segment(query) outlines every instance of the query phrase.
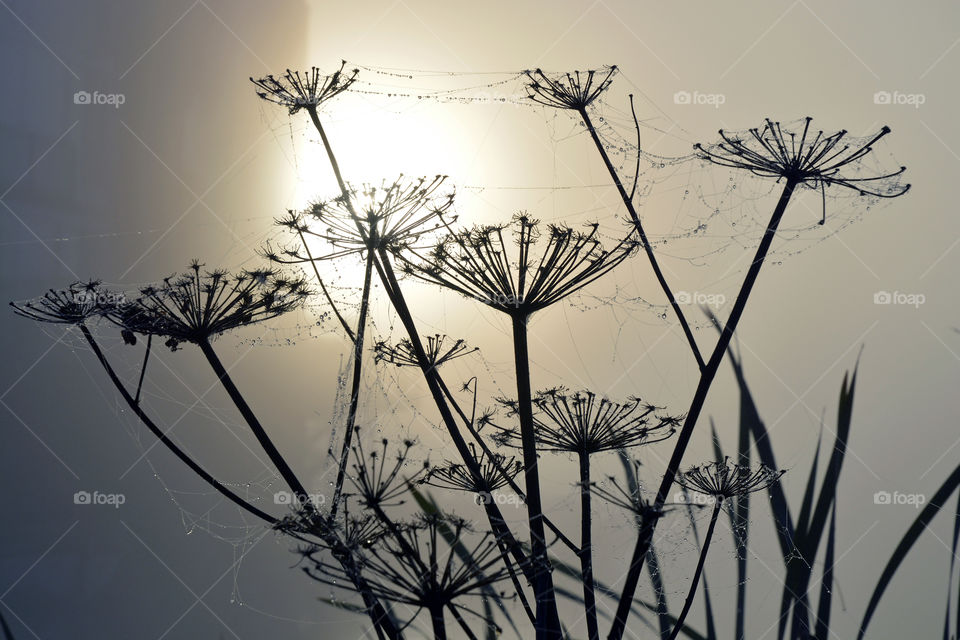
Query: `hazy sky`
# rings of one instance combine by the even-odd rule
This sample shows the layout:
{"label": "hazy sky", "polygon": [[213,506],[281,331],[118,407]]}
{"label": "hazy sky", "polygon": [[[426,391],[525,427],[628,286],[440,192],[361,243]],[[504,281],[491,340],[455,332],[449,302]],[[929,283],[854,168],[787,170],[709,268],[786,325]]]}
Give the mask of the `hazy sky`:
{"label": "hazy sky", "polygon": [[[850,449],[840,487],[836,572],[845,607],[835,604],[836,637],[852,637],[881,567],[917,512],[909,505],[875,505],[876,491],[931,495],[960,459],[955,398],[960,376],[960,307],[955,294],[960,238],[954,195],[960,153],[956,79],[960,70],[960,10],[953,2],[592,2],[471,3],[202,0],[121,3],[0,0],[0,44],[6,87],[0,106],[0,286],[5,300],[18,300],[92,276],[122,288],[157,280],[198,257],[209,266],[248,267],[260,263],[254,250],[274,234],[272,219],[335,187],[308,123],[258,101],[247,78],[294,68],[362,65],[360,89],[325,114],[347,178],[358,182],[444,172],[458,188],[458,210],[464,222],[503,220],[520,208],[546,220],[601,220],[614,227],[624,213],[589,139],[568,115],[514,105],[523,85],[510,74],[529,67],[562,70],[617,64],[622,70],[598,115],[632,141],[626,95],[635,94],[645,150],[670,157],[689,153],[692,142],[715,140],[717,129],[757,127],[766,116],[788,122],[810,114],[818,126],[864,135],[890,125],[883,156],[908,167],[909,195],[868,212],[848,197],[829,202],[827,225],[777,245],[777,263],[766,266],[738,331],[746,372],[774,442],[788,495],[798,504],[825,410],[825,442],[831,442],[840,382],[863,346]],[[221,506],[206,523],[185,522],[172,497],[200,512],[211,504],[189,472],[151,442],[149,434],[127,414],[93,356],[78,341],[6,314],[0,315],[3,495],[7,516],[0,556],[0,605],[17,638],[229,638],[358,636],[365,621],[317,602],[329,593],[294,569],[288,543],[270,534],[250,548],[225,542],[245,532],[236,513]],[[696,384],[696,367],[677,328],[644,306],[586,298],[534,318],[534,386],[584,386],[619,396],[635,394],[682,413]],[[305,314],[264,337],[265,346],[229,337],[217,345],[245,392],[297,469],[322,488],[337,372],[347,357],[343,338]],[[731,192],[728,173],[687,163],[644,173],[653,185],[639,202],[654,237],[671,237],[722,207],[705,237],[667,242],[662,258],[677,291],[733,297],[753,248],[750,235],[773,204],[756,181]],[[195,454],[235,481],[263,482],[266,469],[248,454],[238,420],[196,352],[158,353],[147,396],[158,412],[180,422],[174,432]],[[942,623],[952,521],[941,515],[909,558],[875,617],[872,637],[933,637]],[[513,385],[504,320],[463,300],[411,282],[409,289],[422,327],[469,338],[484,356],[454,373],[480,375],[482,404]],[[423,456],[445,457],[440,430],[390,407],[412,401],[430,415],[419,379],[391,370],[381,385],[371,378],[367,421],[419,437]],[[760,509],[751,530],[751,637],[772,637],[782,567],[768,513]],[[677,517],[661,547],[670,602],[680,603],[694,563],[688,528]],[[634,541],[626,517],[605,509],[601,579],[616,584]],[[706,406],[728,451],[736,447],[737,398],[729,368],[723,368]],[[563,458],[546,463],[547,507],[572,526],[575,465]],[[708,571],[728,630],[734,598],[734,551],[727,535],[711,553]],[[595,291],[662,302],[641,257]],[[806,229],[820,216],[819,195],[807,194],[790,206],[786,225]],[[121,508],[74,505],[73,494],[81,490],[125,495]],[[691,464],[713,456],[705,419],[685,460]],[[656,481],[670,447],[662,444],[644,457],[648,481]],[[373,310],[377,335],[397,337],[382,299]],[[451,101],[384,95],[456,88]],[[109,336],[110,352],[135,372],[138,357]],[[923,304],[875,304],[880,292],[913,296]],[[336,282],[355,284],[357,265],[343,263]],[[696,333],[706,350],[715,336],[704,327]],[[476,517],[468,501],[455,504],[462,515]],[[77,104],[78,91],[104,104]],[[702,629],[702,613],[696,607],[690,621]]]}

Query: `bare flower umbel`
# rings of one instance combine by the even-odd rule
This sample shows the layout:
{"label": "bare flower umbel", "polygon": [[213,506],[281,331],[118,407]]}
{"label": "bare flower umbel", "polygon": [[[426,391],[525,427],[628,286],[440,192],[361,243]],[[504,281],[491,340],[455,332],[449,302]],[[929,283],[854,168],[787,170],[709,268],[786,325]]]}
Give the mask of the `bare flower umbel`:
{"label": "bare flower umbel", "polygon": [[[538,411],[534,416],[535,430],[538,448],[545,451],[577,453],[587,455],[662,441],[673,435],[681,418],[655,414],[660,408],[634,397],[622,402],[614,402],[589,391],[566,392],[563,388],[537,392],[533,402]],[[519,435],[507,429],[503,441],[516,441],[519,445]],[[517,404],[511,400],[500,400],[514,411]]]}
{"label": "bare flower umbel", "polygon": [[[500,552],[493,534],[489,532],[475,536],[467,521],[456,517],[437,513],[421,515],[397,528],[397,535],[402,536],[402,541],[395,536],[382,536],[362,552],[364,573],[368,576],[369,586],[375,597],[391,602],[429,611],[433,624],[434,638],[445,638],[444,610],[450,611],[461,627],[469,631],[460,613],[468,612],[493,625],[482,613],[463,604],[469,596],[501,596],[490,590],[492,586],[509,576],[500,559]],[[305,558],[313,565],[306,572],[317,581],[335,587],[346,587],[341,567],[326,560],[321,548],[316,547],[304,551]]]}
{"label": "bare flower umbel", "polygon": [[9,302],[15,313],[29,319],[47,323],[77,325],[81,324],[89,319],[98,317],[111,310],[116,303],[122,299],[121,295],[105,291],[101,286],[101,282],[92,280],[84,283],[77,282],[60,291],[51,289],[39,298],[21,302]]}
{"label": "bare flower umbel", "polygon": [[402,442],[402,447],[391,462],[387,457],[388,440],[384,438],[380,441],[381,447],[372,451],[368,454],[364,452],[363,444],[358,438],[356,446],[352,449],[354,457],[354,475],[349,478],[356,488],[358,498],[364,507],[380,510],[384,507],[398,506],[405,502],[401,498],[408,490],[408,484],[418,482],[429,469],[428,463],[424,462],[422,466],[411,473],[408,467],[409,450],[415,445],[414,441],[407,439]]}
{"label": "bare flower umbel", "polygon": [[[439,334],[432,336],[425,336],[423,346],[430,368],[435,368],[454,359],[467,355],[478,350],[477,348],[470,348],[463,339],[456,339],[451,343],[448,336]],[[374,347],[376,361],[389,363],[398,366],[421,367],[412,343],[408,338],[404,338],[393,346],[383,341],[377,342]]]}
{"label": "bare flower umbel", "polygon": [[202,272],[202,265],[194,261],[186,272],[165,279],[162,285],[143,288],[136,300],[116,307],[107,316],[123,328],[135,333],[168,337],[167,345],[173,348],[184,342],[200,344],[233,329],[275,318],[301,306],[309,293],[303,280],[298,278],[289,278],[270,270],[247,271],[234,275],[222,270]]}
{"label": "bare flower umbel", "polygon": [[478,455],[471,442],[471,450],[481,471],[481,478],[477,478],[461,463],[448,463],[442,466],[433,467],[421,482],[436,487],[471,492],[481,494],[486,494],[506,486],[522,471],[522,464],[514,458],[491,452],[489,456],[485,450]]}
{"label": "bare flower umbel", "polygon": [[589,224],[586,232],[579,232],[564,226],[549,224],[542,235],[538,221],[522,213],[514,217],[512,224],[477,227],[448,235],[437,245],[428,258],[417,265],[408,264],[408,271],[421,278],[452,290],[508,314],[523,317],[554,304],[606,274],[630,256],[638,245],[630,235],[605,251],[599,239],[598,224]]}
{"label": "bare flower umbel", "polygon": [[715,498],[719,501],[733,497],[768,489],[784,474],[784,470],[774,470],[764,465],[760,465],[755,469],[745,466],[729,463],[729,457],[723,460],[693,467],[678,475],[676,481],[680,486]]}
{"label": "bare flower umbel", "polygon": [[734,134],[719,130],[722,142],[706,147],[698,143],[693,146],[701,159],[721,166],[746,170],[758,176],[783,179],[812,188],[819,188],[824,195],[827,187],[838,186],[854,190],[860,195],[882,198],[892,198],[905,194],[911,185],[901,183],[899,178],[907,168],[902,166],[893,171],[876,175],[866,175],[862,162],[873,150],[873,145],[892,131],[885,125],[876,134],[860,139],[851,139],[845,129],[826,135],[821,129],[814,133],[810,128],[812,118],[808,117],[803,120],[801,131],[784,130],[780,123],[767,119],[762,128],[752,128],[745,134]]}
{"label": "bare flower umbel", "polygon": [[358,73],[357,68],[344,73],[345,61],[343,61],[339,70],[330,75],[323,75],[316,66],[305,72],[288,70],[280,79],[270,75],[257,79],[249,78],[257,88],[256,94],[263,100],[286,107],[291,115],[302,109],[315,109],[324,102],[347,90],[354,82]]}
{"label": "bare flower umbel", "polygon": [[597,99],[602,92],[608,88],[618,69],[616,66],[608,66],[600,69],[548,75],[540,69],[525,72],[530,81],[527,86],[529,99],[545,106],[579,111],[584,109]]}
{"label": "bare flower umbel", "polygon": [[[397,180],[377,187],[368,185],[359,190],[350,191],[349,198],[342,196],[316,203],[302,213],[288,212],[287,217],[277,220],[278,224],[300,235],[304,234],[326,241],[332,249],[318,258],[329,259],[383,249],[395,253],[415,243],[422,236],[444,226],[443,216],[453,205],[453,193],[438,197],[437,193],[447,176],[407,180],[401,175]],[[269,256],[279,262],[305,262],[313,257],[301,255],[299,249]]]}
{"label": "bare flower umbel", "polygon": [[630,512],[634,514],[638,526],[646,520],[662,517],[664,510],[654,508],[653,504],[642,496],[639,485],[633,490],[625,487],[613,476],[608,476],[605,481],[590,488],[592,492],[607,502]]}

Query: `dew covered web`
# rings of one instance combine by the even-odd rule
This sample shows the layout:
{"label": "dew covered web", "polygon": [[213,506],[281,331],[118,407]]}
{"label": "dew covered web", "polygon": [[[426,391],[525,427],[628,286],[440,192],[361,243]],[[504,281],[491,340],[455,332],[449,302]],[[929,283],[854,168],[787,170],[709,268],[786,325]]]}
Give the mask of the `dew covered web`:
{"label": "dew covered web", "polygon": [[[577,113],[546,108],[528,101],[523,72],[468,73],[355,66],[361,71],[355,85],[321,112],[334,139],[366,117],[393,123],[443,123],[442,137],[455,137],[461,158],[442,191],[456,190],[457,225],[504,223],[520,208],[545,222],[577,226],[597,220],[606,239],[620,239],[630,231],[629,217]],[[674,292],[705,291],[733,301],[783,184],[705,162],[692,152],[694,142],[715,143],[717,133],[685,130],[623,73],[588,110],[599,137],[635,206]],[[229,362],[263,347],[290,347],[291,370],[324,390],[311,405],[293,407],[282,418],[306,425],[303,447],[328,471],[342,447],[353,361],[350,347],[328,302],[317,292],[317,275],[348,324],[357,322],[363,259],[355,255],[288,268],[301,271],[315,291],[306,305],[279,320],[235,332],[214,343],[222,358]],[[235,492],[274,515],[283,515],[274,495],[286,488],[221,389],[206,395],[213,381],[205,362],[188,345],[175,354],[155,340],[142,389],[142,405],[196,460],[233,460],[213,474]],[[634,357],[620,355],[621,336],[639,326],[676,324],[641,252],[608,278],[550,310],[556,323],[576,322],[576,314],[602,314],[609,351],[595,355],[566,340],[566,362],[547,360],[534,366],[537,378],[571,386],[592,385],[598,362],[619,380],[618,394],[632,392]],[[405,336],[378,284],[373,287],[359,425],[364,444],[402,435],[419,441],[408,462],[412,474],[425,460],[440,463],[454,455],[417,371],[372,362],[370,351],[376,340],[394,343]],[[265,526],[187,474],[125,407],[89,352],[77,354],[122,426],[141,449],[144,461],[180,512],[185,532],[200,530],[234,547],[234,598],[241,603],[240,559],[264,536]],[[431,313],[417,313],[421,333],[461,336],[482,350],[448,365],[443,373],[465,410],[481,412],[515,393],[510,348],[471,341],[470,331],[507,333],[504,321],[453,295],[433,293],[415,300]],[[844,188],[799,187],[767,261],[775,266],[817,245],[874,212],[885,200]],[[330,173],[315,131],[307,118],[264,103],[261,116],[297,180],[294,191],[279,198],[276,217],[337,194],[335,182],[317,180],[318,172]],[[669,598],[675,611],[682,599],[684,575],[663,575],[664,559],[696,555],[699,546],[685,515],[659,531],[655,549],[662,561],[645,572],[645,599]],[[122,380],[133,389],[143,369],[144,339],[126,346],[115,326],[100,320],[89,327]],[[390,140],[379,140],[391,162],[381,176],[362,175],[356,183],[390,181],[400,173],[445,173],[443,154],[409,159],[389,150]],[[542,464],[567,465],[567,482],[546,497],[547,510],[568,532],[575,531],[579,497],[566,459]],[[298,240],[260,215],[243,244],[282,250]],[[595,498],[597,517],[612,534],[632,543],[634,523],[628,512]],[[882,175],[898,168],[883,139],[846,177]],[[532,170],[511,181],[512,170],[490,171],[510,158],[486,155],[498,134],[516,154],[530,153]],[[430,492],[460,513],[479,518],[468,496]],[[620,554],[596,563],[599,575],[616,575],[629,556],[629,543]],[[50,335],[79,351],[90,351],[79,333],[52,326]],[[332,476],[311,470],[307,489],[329,497]],[[266,261],[261,255],[224,255],[232,269],[251,268]],[[611,473],[625,482],[613,455],[595,477],[602,486]],[[681,406],[683,394],[668,389],[665,377],[653,392]],[[505,514],[511,526],[523,536],[524,510]],[[660,469],[669,450],[659,449],[643,469]],[[735,554],[744,552],[727,535],[713,544]],[[140,288],[126,283],[109,287],[135,298]],[[690,311],[688,319],[696,329],[708,327],[705,317]],[[332,248],[311,239],[312,255],[322,256]],[[703,510],[692,509],[701,536],[705,527]],[[781,123],[784,130],[802,130],[804,120]],[[266,615],[277,616],[258,603],[243,602]],[[652,474],[640,479],[645,488],[660,481]],[[853,149],[871,137],[846,139]],[[628,93],[634,93],[637,125],[630,107]],[[601,597],[601,606],[613,609],[616,601]],[[411,291],[426,291],[425,285],[410,282]],[[262,415],[265,425],[279,422],[274,416]],[[327,364],[317,368],[318,352]],[[331,588],[329,598],[344,597]],[[746,130],[727,135],[746,137]]]}

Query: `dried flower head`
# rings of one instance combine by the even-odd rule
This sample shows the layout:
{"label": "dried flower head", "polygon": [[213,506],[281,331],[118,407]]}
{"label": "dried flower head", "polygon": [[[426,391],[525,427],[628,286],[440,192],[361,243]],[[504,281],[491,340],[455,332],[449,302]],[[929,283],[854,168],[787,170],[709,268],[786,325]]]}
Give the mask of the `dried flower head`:
{"label": "dried flower head", "polygon": [[[465,603],[464,597],[489,593],[490,586],[509,577],[501,560],[498,544],[491,533],[476,535],[465,520],[449,515],[435,513],[421,515],[397,528],[401,541],[392,536],[383,535],[361,553],[363,566],[371,593],[376,597],[390,602],[425,608],[443,608],[455,602],[458,609],[472,611]],[[340,567],[329,562],[316,549],[303,555],[314,565],[306,572],[321,583],[350,588]]]}
{"label": "dried flower head", "polygon": [[[416,444],[411,440],[405,440],[392,461],[388,460],[387,451],[389,442],[385,437],[381,441],[381,447],[365,454],[361,440],[357,436],[356,444],[352,449],[354,460],[353,468],[355,473],[349,478],[357,490],[357,494],[361,504],[368,508],[378,508],[403,504],[404,500],[400,499],[408,490],[408,483],[416,483],[429,471],[429,465],[425,462],[411,474],[401,477],[401,471],[407,471],[410,449]],[[355,428],[355,432],[359,437],[359,428]]]}
{"label": "dried flower head", "polygon": [[899,178],[907,168],[901,167],[894,171],[877,175],[867,175],[862,162],[872,151],[875,143],[891,132],[887,125],[874,135],[860,139],[851,139],[845,129],[829,135],[820,130],[814,134],[810,129],[811,117],[803,119],[802,131],[783,130],[781,123],[767,119],[762,129],[753,128],[744,134],[734,134],[719,130],[722,142],[705,147],[698,143],[693,146],[701,159],[722,166],[745,170],[762,177],[782,178],[797,184],[820,189],[824,196],[826,187],[839,186],[854,190],[859,194],[883,198],[893,198],[904,194],[911,186],[901,184]]}
{"label": "dried flower head", "polygon": [[778,471],[761,464],[755,469],[729,462],[729,456],[725,460],[699,465],[677,475],[676,481],[680,486],[721,500],[767,489],[780,479],[785,470]]}
{"label": "dried flower head", "polygon": [[288,278],[270,270],[245,271],[235,275],[219,270],[203,272],[201,263],[194,261],[186,272],[165,279],[161,285],[143,288],[138,299],[115,307],[106,315],[122,328],[135,333],[168,337],[167,345],[174,349],[181,342],[201,343],[232,329],[275,318],[300,306],[309,294],[304,281],[298,278]]}
{"label": "dried flower head", "polygon": [[58,324],[81,324],[91,318],[101,316],[123,300],[123,295],[105,290],[101,286],[101,281],[92,280],[84,283],[76,282],[61,290],[50,290],[40,297],[32,300],[10,303],[15,313],[23,317],[37,321]]}
{"label": "dried flower head", "polygon": [[[477,348],[469,348],[466,342],[462,339],[456,339],[451,345],[447,335],[436,334],[432,336],[425,336],[423,347],[430,367],[435,368],[454,359],[470,354],[478,350]],[[375,357],[376,362],[385,362],[400,366],[420,367],[420,364],[411,341],[407,338],[402,338],[395,346],[383,341],[377,342],[374,347]]]}
{"label": "dried flower head", "polygon": [[514,458],[495,453],[488,456],[486,451],[481,451],[479,455],[471,442],[470,449],[480,469],[481,477],[477,479],[464,464],[449,462],[442,466],[433,467],[421,482],[435,487],[471,492],[481,494],[486,494],[508,485],[522,470],[522,464]]}
{"label": "dried flower head", "polygon": [[[538,221],[520,212],[509,225],[483,226],[449,234],[418,264],[407,262],[407,272],[481,302],[493,308],[512,315],[528,315],[561,300],[606,274],[632,254],[637,246],[631,235],[621,240],[611,249],[605,251],[598,238],[598,225],[590,224],[586,232],[578,232],[566,226],[547,225],[545,243],[540,243],[541,235]],[[508,240],[509,233],[513,235],[514,243]]]}
{"label": "dried flower head", "polygon": [[313,67],[307,72],[292,71],[288,69],[284,75],[278,79],[271,74],[259,79],[249,78],[257,88],[256,95],[265,100],[288,108],[290,115],[302,109],[315,109],[321,104],[348,89],[356,79],[359,70],[354,69],[346,73],[343,71],[347,61],[342,61],[340,69],[330,75],[323,75],[317,67]]}
{"label": "dried flower head", "polygon": [[548,75],[540,69],[524,72],[530,81],[527,85],[529,99],[546,106],[580,111],[584,109],[597,99],[602,92],[608,88],[618,69],[616,66],[608,66],[600,69]]}
{"label": "dried flower head", "polygon": [[608,476],[606,480],[591,487],[591,492],[607,502],[630,512],[635,516],[638,526],[645,522],[651,522],[656,518],[662,517],[664,510],[656,509],[654,503],[647,500],[643,497],[639,485],[629,489],[621,485],[619,481],[613,476]]}
{"label": "dried flower head", "polygon": [[[402,175],[390,184],[384,183],[379,187],[366,185],[360,190],[351,190],[347,196],[341,195],[330,200],[316,203],[302,213],[288,212],[287,216],[275,222],[300,235],[306,234],[328,242],[333,249],[321,259],[331,259],[360,252],[383,250],[396,252],[413,244],[422,236],[438,229],[448,222],[442,218],[452,208],[454,195],[436,196],[447,176],[436,176],[432,179],[422,178],[407,181]],[[283,256],[270,256],[278,262],[303,262],[309,259],[295,250],[285,250]]]}
{"label": "dried flower head", "polygon": [[[569,452],[585,455],[663,441],[673,435],[681,418],[655,414],[660,408],[634,397],[622,402],[614,402],[589,391],[568,392],[561,388],[537,392],[534,402],[537,411],[534,415],[534,428],[538,448],[545,451]],[[519,435],[511,429],[504,431],[507,441],[519,442]],[[515,412],[516,401],[501,398],[501,403]]]}

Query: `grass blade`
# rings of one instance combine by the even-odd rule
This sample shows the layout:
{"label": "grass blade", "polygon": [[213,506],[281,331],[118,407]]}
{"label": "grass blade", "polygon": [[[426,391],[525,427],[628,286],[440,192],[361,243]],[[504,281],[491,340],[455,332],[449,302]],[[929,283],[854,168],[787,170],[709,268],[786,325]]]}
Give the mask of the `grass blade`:
{"label": "grass blade", "polygon": [[824,564],[824,568],[818,605],[818,610],[815,631],[815,640],[827,640],[830,633],[830,621],[832,601],[833,575],[835,560],[836,522],[836,502],[834,502],[831,514]]}
{"label": "grass blade", "polygon": [[950,475],[919,514],[900,541],[887,563],[876,585],[863,618],[857,638],[862,640],[867,628],[886,589],[910,550],[931,521],[939,512],[946,501],[960,485],[960,465]]}

